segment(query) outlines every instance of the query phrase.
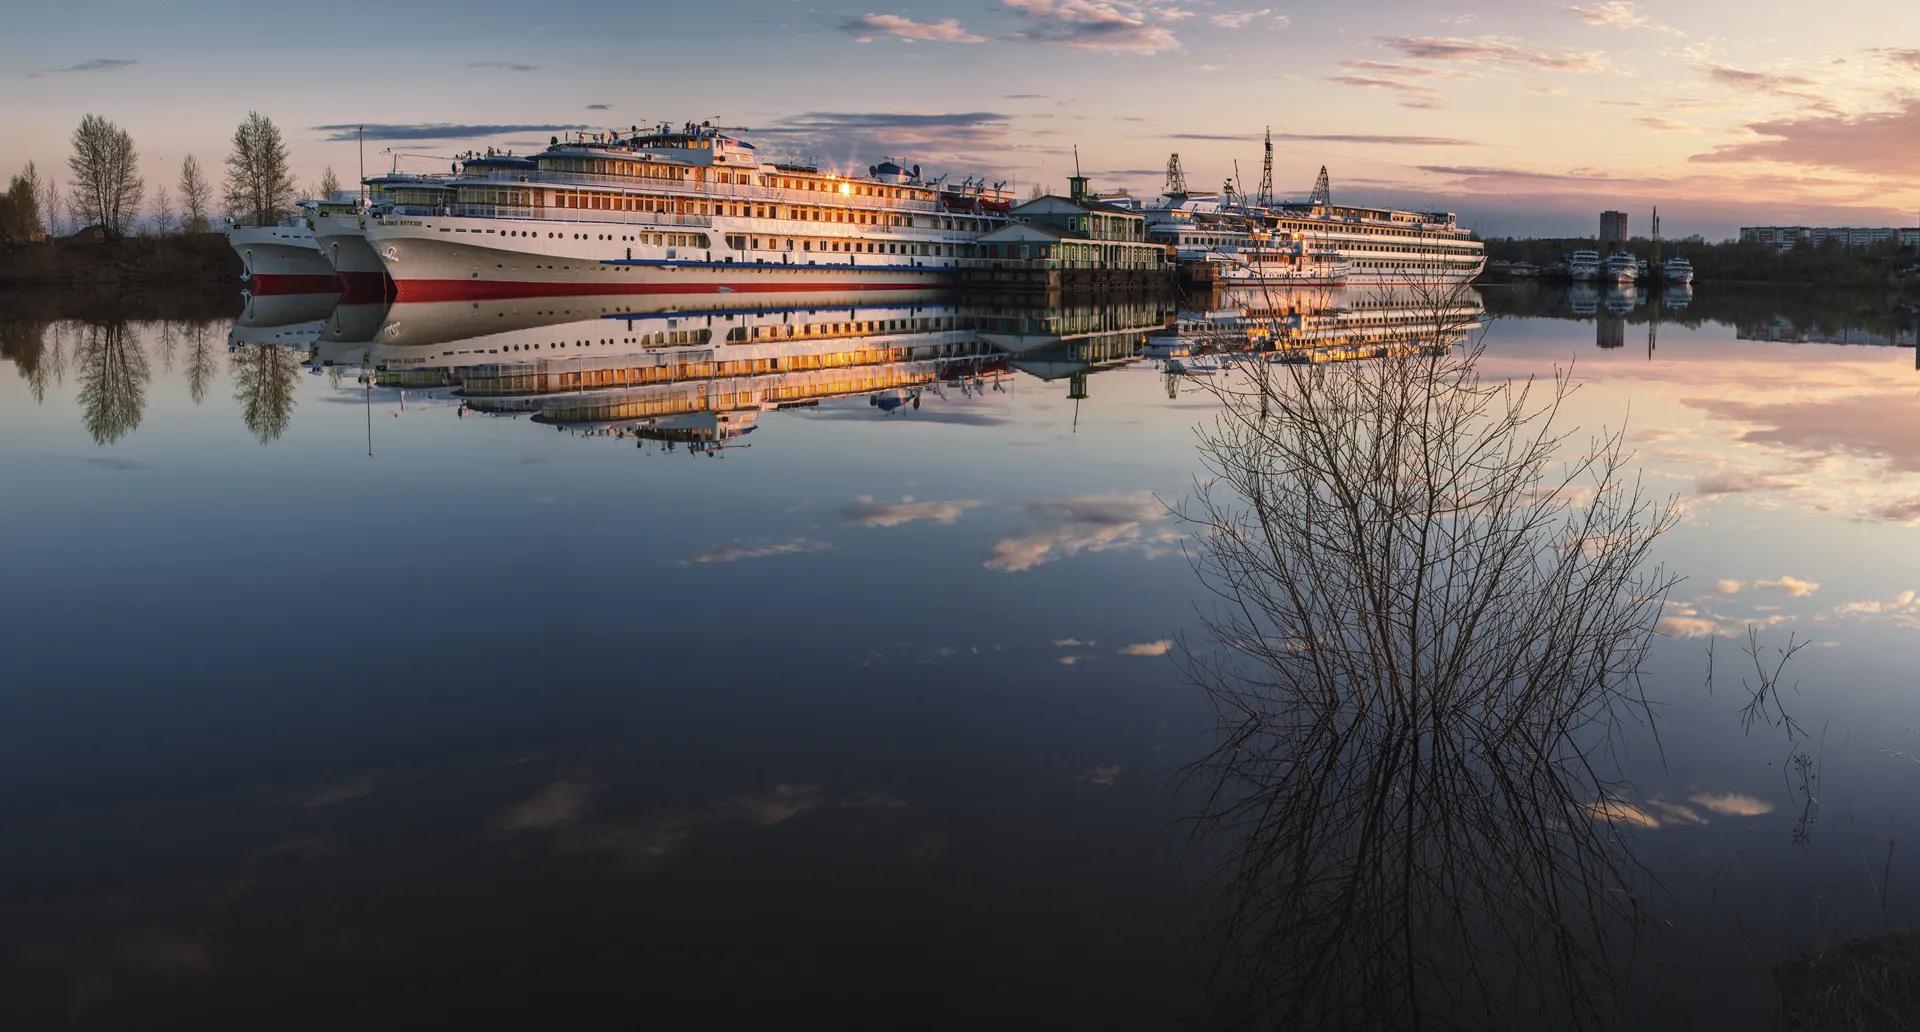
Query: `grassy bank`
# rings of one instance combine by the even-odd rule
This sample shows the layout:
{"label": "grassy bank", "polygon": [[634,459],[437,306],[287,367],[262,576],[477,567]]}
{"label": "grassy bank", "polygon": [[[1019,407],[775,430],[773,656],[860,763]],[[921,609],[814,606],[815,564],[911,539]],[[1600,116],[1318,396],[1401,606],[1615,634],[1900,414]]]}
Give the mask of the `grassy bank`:
{"label": "grassy bank", "polygon": [[93,284],[120,286],[179,284],[238,284],[244,267],[221,233],[203,233],[155,237],[132,237],[116,240],[95,239],[83,235],[41,243],[0,246],[0,289]]}

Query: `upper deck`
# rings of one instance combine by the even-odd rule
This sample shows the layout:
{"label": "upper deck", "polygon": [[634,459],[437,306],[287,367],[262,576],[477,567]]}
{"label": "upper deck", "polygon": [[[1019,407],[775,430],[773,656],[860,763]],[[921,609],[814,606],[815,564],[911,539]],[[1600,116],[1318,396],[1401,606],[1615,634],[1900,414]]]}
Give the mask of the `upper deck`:
{"label": "upper deck", "polygon": [[[470,161],[461,181],[614,189],[655,193],[685,194],[754,203],[822,206],[883,212],[922,212],[930,214],[956,210],[956,190],[920,180],[917,167],[909,171],[889,162],[869,168],[867,175],[824,172],[814,167],[760,162],[753,145],[712,126],[688,124],[678,129],[662,126],[626,132],[576,132],[565,142],[556,137],[547,149],[526,159],[496,156]],[[1008,198],[984,187],[968,190],[966,199],[979,199],[980,214],[998,214],[993,207]]]}

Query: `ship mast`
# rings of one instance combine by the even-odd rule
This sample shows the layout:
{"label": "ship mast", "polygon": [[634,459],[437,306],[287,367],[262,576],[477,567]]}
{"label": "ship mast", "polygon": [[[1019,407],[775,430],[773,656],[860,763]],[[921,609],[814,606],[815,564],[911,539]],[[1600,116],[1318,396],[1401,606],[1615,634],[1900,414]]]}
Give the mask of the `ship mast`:
{"label": "ship mast", "polygon": [[1271,207],[1273,203],[1273,151],[1270,126],[1266,131],[1264,145],[1263,170],[1258,192],[1255,201],[1258,206]]}

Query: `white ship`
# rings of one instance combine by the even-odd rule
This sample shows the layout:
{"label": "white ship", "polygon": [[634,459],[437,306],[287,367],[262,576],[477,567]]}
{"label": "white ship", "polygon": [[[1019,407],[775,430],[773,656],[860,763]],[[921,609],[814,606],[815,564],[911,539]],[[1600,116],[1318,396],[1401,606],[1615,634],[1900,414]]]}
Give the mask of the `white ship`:
{"label": "white ship", "polygon": [[1332,205],[1324,167],[1312,197],[1306,203],[1250,204],[1243,195],[1188,194],[1170,177],[1169,193],[1141,209],[1149,218],[1149,235],[1174,246],[1182,264],[1190,267],[1204,261],[1221,263],[1205,270],[1228,282],[1315,285],[1351,283],[1444,283],[1469,281],[1485,268],[1484,246],[1449,213],[1429,213]]}
{"label": "white ship", "polygon": [[1484,245],[1458,224],[1454,213],[1424,213],[1382,208],[1363,208],[1310,204],[1283,204],[1266,210],[1263,222],[1278,236],[1282,234],[1323,251],[1348,264],[1345,283],[1450,283],[1470,281],[1482,272],[1485,265]]}
{"label": "white ship", "polygon": [[243,276],[252,292],[258,294],[287,293],[332,293],[335,288],[334,268],[321,253],[308,219],[316,202],[300,201],[294,214],[270,226],[233,226],[227,234],[230,245],[243,261]]}
{"label": "white ship", "polygon": [[1611,252],[1606,259],[1601,277],[1604,281],[1618,284],[1631,285],[1637,282],[1639,274],[1639,260],[1633,254],[1626,252]]}
{"label": "white ship", "polygon": [[385,267],[365,237],[369,209],[401,203],[426,207],[449,204],[453,191],[448,184],[449,177],[394,173],[365,179],[369,199],[363,204],[355,194],[338,194],[313,206],[308,217],[319,251],[332,267],[336,277],[336,289],[349,301],[368,300],[384,297],[387,291]]}
{"label": "white ship", "polygon": [[922,181],[917,171],[886,162],[859,176],[837,175],[811,167],[761,163],[752,145],[709,125],[590,135],[552,146],[511,169],[472,161],[454,181],[451,203],[434,205],[391,204],[373,209],[366,233],[402,301],[555,295],[878,290],[911,290],[937,286],[972,250],[979,235],[1005,224],[1003,196],[959,195]]}
{"label": "white ship", "polygon": [[1265,232],[1255,232],[1250,242],[1230,251],[1217,251],[1207,259],[1214,263],[1212,281],[1223,286],[1255,285],[1336,286],[1345,283],[1353,272],[1353,263],[1345,259],[1332,247],[1306,239],[1303,233],[1284,239]]}
{"label": "white ship", "polygon": [[1689,259],[1675,257],[1665,260],[1661,267],[1661,275],[1667,283],[1674,285],[1690,285],[1693,281],[1695,273]]}
{"label": "white ship", "polygon": [[1600,277],[1601,267],[1601,258],[1597,251],[1589,250],[1577,250],[1569,257],[1567,269],[1569,277],[1576,282],[1594,282]]}

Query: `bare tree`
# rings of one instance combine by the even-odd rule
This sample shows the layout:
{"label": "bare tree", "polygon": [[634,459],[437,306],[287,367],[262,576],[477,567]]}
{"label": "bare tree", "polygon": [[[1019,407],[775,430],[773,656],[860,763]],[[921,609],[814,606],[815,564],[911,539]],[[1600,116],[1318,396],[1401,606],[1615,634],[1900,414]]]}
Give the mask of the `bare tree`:
{"label": "bare tree", "polygon": [[181,227],[183,232],[190,234],[204,233],[210,229],[209,211],[210,199],[210,188],[195,157],[190,154],[183,158],[178,186],[182,220]]}
{"label": "bare tree", "polygon": [[152,223],[154,232],[159,235],[171,235],[178,227],[178,217],[173,205],[171,196],[166,186],[163,184],[156,187],[150,204]]}
{"label": "bare tree", "polygon": [[289,152],[280,132],[273,122],[257,112],[251,112],[234,133],[232,151],[227,158],[226,206],[238,217],[253,225],[271,225],[291,210],[297,189],[297,182],[289,167]]}
{"label": "bare tree", "polygon": [[330,199],[341,188],[338,178],[329,165],[324,170],[317,188],[317,198],[322,199]]}
{"label": "bare tree", "polygon": [[1462,339],[1457,296],[1418,288],[1409,305],[1433,314],[1400,344],[1324,350],[1277,364],[1253,353],[1213,386],[1223,406],[1199,441],[1207,473],[1183,514],[1197,530],[1194,566],[1219,603],[1204,618],[1212,645],[1182,644],[1181,673],[1207,695],[1217,717],[1217,746],[1185,773],[1199,793],[1197,830],[1227,837],[1227,856],[1217,871],[1211,978],[1227,1020],[1281,1029],[1580,1028],[1604,1024],[1619,1005],[1627,957],[1646,929],[1645,875],[1622,832],[1630,817],[1608,757],[1631,722],[1653,723],[1637,674],[1672,580],[1647,562],[1654,540],[1674,523],[1673,506],[1642,496],[1618,431],[1596,434],[1581,448],[1555,422],[1574,382],[1564,372],[1547,384],[1482,379],[1480,339]]}
{"label": "bare tree", "polygon": [[47,231],[50,236],[61,236],[65,227],[65,220],[62,214],[64,209],[58,184],[49,177],[40,183],[40,210]]}
{"label": "bare tree", "polygon": [[111,237],[123,237],[137,214],[144,191],[144,182],[138,174],[138,156],[129,133],[103,117],[88,113],[73,133],[69,166],[73,179],[70,192],[73,215],[84,225],[99,225]]}

